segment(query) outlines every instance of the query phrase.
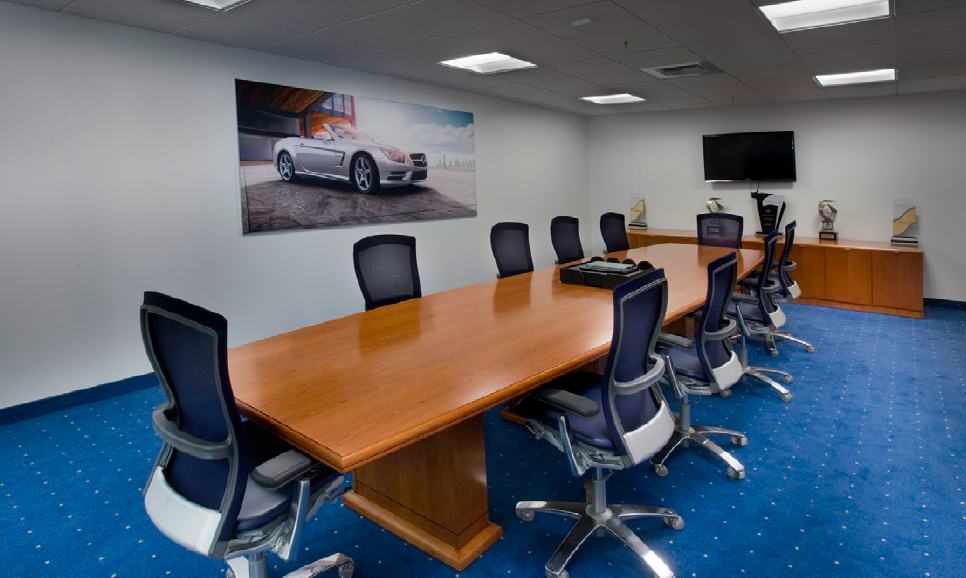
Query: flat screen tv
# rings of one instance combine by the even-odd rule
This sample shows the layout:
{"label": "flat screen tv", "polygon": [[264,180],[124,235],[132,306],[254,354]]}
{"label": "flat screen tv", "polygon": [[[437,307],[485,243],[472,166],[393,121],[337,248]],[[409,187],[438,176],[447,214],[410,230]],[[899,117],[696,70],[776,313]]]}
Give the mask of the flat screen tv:
{"label": "flat screen tv", "polygon": [[796,181],[796,170],[794,132],[790,131],[772,132],[740,133],[709,135],[703,136],[703,149],[705,178],[705,182],[738,181]]}

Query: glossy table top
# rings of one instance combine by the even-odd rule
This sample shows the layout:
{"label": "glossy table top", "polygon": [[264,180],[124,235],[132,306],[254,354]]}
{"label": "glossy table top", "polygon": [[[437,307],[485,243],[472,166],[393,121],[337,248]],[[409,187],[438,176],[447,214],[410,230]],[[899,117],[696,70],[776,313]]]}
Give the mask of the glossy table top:
{"label": "glossy table top", "polygon": [[[523,275],[472,285],[318,324],[229,349],[229,371],[237,403],[248,417],[343,473],[491,408],[606,354],[612,333],[612,295],[610,291],[560,283],[556,266]],[[609,255],[623,259],[646,260],[664,269],[670,286],[666,323],[701,307],[706,293],[707,264],[731,250],[690,245],[664,244]],[[762,261],[762,251],[744,249],[739,252],[739,277],[745,277]]]}

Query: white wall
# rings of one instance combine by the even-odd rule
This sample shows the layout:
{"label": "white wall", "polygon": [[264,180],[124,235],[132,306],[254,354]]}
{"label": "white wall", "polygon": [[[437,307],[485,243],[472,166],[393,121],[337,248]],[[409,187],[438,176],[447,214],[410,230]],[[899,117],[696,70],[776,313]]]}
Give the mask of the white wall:
{"label": "white wall", "polygon": [[[787,206],[783,224],[797,218],[799,236],[817,236],[820,224],[816,206],[821,199],[837,199],[838,219],[836,225],[842,239],[889,241],[893,197],[910,197],[919,203],[921,240],[925,253],[925,296],[966,301],[966,92],[950,92],[909,96],[599,117],[588,120],[591,211],[594,216],[610,210],[627,213],[630,195],[645,193],[650,227],[695,229],[694,214],[705,211],[704,204],[709,196],[720,196],[728,212],[744,215],[746,235],[758,229],[757,209],[748,184],[708,184],[703,182],[702,134],[754,131],[793,130],[796,137],[798,182],[792,183],[761,183],[762,191],[785,194]],[[603,249],[599,238],[594,236],[595,250]]]}
{"label": "white wall", "polygon": [[[553,264],[548,221],[558,213],[581,217],[586,247],[594,230],[588,215],[586,125],[584,118],[453,90],[169,36],[0,2],[0,191],[0,408],[144,373],[150,370],[140,342],[137,311],[144,289],[162,290],[221,312],[228,318],[231,346],[359,311],[364,307],[351,264],[351,244],[365,235],[391,231],[416,236],[424,294],[495,278],[488,240],[489,226],[504,219],[529,222],[535,266]],[[476,115],[478,218],[242,236],[234,104],[235,77],[471,111]]]}

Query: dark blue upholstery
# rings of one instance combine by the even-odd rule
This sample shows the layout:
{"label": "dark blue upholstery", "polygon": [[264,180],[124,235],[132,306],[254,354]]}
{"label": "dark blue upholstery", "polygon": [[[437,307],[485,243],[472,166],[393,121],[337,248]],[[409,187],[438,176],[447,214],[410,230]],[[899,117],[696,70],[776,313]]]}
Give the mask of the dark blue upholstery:
{"label": "dark blue upholstery", "polygon": [[209,442],[221,442],[230,438],[233,445],[230,459],[202,460],[173,449],[165,467],[165,477],[173,489],[186,498],[204,507],[225,512],[219,539],[229,540],[244,496],[248,469],[246,440],[242,431],[241,418],[234,401],[228,375],[227,360],[227,322],[224,317],[186,302],[156,292],[146,292],[141,310],[141,326],[146,352],[153,365],[179,429],[185,433]]}
{"label": "dark blue upholstery", "polygon": [[611,212],[603,214],[600,218],[600,229],[605,245],[607,253],[629,250],[629,245],[626,233],[625,218],[623,214]]}
{"label": "dark blue upholstery", "polygon": [[416,258],[416,241],[414,237],[401,235],[386,234],[367,237],[355,243],[353,247],[353,258],[357,279],[365,301],[365,309],[369,310],[415,298],[421,297],[421,287]]}
{"label": "dark blue upholstery", "polygon": [[[663,269],[655,269],[614,289],[614,326],[612,340],[604,375],[582,372],[567,375],[550,383],[547,387],[567,390],[597,402],[602,410],[595,418],[586,419],[573,415],[568,416],[573,433],[577,439],[592,446],[625,455],[627,451],[623,441],[623,432],[635,430],[653,418],[658,408],[653,391],[649,388],[627,395],[620,395],[613,383],[618,382],[631,382],[641,377],[650,369],[648,360],[653,358],[657,335],[663,323],[667,297],[667,284]],[[528,399],[516,407],[516,411],[526,417],[539,420],[551,427],[556,427],[556,412],[545,405]]]}
{"label": "dark blue upholstery", "polygon": [[777,276],[782,288],[783,292],[787,297],[790,293],[790,287],[795,283],[787,269],[791,263],[790,258],[790,253],[794,242],[795,232],[797,225],[797,221],[793,221],[787,225],[786,224],[784,246],[778,264],[778,272]]}
{"label": "dark blue upholstery", "polygon": [[706,246],[714,246],[740,249],[743,232],[743,217],[737,215],[721,213],[706,213],[697,215],[697,222],[698,244]]}
{"label": "dark blue upholstery", "polygon": [[[734,302],[729,307],[729,315],[736,315],[739,307],[744,318],[758,322],[769,323],[770,315],[777,310],[777,306],[765,288],[775,282],[769,275],[758,275],[755,290],[756,304]],[[777,229],[765,237],[764,245],[763,271],[771,271],[774,267],[774,260],[779,233]]]}
{"label": "dark blue upholstery", "polygon": [[584,254],[581,243],[579,233],[579,222],[577,218],[566,216],[557,216],[552,219],[550,228],[552,244],[557,256],[557,262],[561,264],[576,261],[584,258]]}
{"label": "dark blue upholstery", "polygon": [[498,269],[499,277],[504,278],[519,274],[533,271],[533,264],[530,250],[528,225],[523,223],[504,222],[495,224],[492,228],[490,237],[491,247]]}

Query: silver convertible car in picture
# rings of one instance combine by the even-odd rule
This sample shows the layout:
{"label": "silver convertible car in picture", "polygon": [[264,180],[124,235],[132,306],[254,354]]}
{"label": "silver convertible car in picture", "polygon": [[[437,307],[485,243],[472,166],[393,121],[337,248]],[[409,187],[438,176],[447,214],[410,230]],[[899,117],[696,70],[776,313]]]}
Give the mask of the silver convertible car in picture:
{"label": "silver convertible car in picture", "polygon": [[365,134],[348,126],[336,124],[323,124],[325,130],[314,133],[312,138],[290,137],[278,141],[273,149],[275,166],[284,181],[290,182],[300,177],[317,177],[350,183],[362,194],[374,194],[384,187],[402,186],[425,180],[427,176],[427,157],[421,153],[407,154],[395,147],[377,143]]}

